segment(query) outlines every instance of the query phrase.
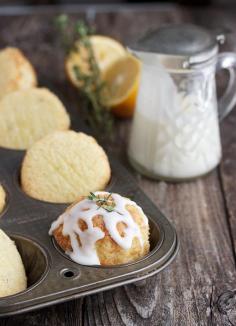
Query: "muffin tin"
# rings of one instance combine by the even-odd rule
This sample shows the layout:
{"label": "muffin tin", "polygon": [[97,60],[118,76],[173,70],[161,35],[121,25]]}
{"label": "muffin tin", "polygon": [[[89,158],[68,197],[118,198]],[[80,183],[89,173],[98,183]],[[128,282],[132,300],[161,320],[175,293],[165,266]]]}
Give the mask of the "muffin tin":
{"label": "muffin tin", "polygon": [[116,192],[131,198],[141,206],[150,221],[150,235],[151,249],[148,255],[136,262],[113,267],[89,266],[80,265],[70,260],[57,246],[48,234],[51,223],[64,211],[68,204],[53,204],[33,199],[26,195],[20,187],[19,174],[22,160],[25,152],[0,148],[0,180],[7,194],[7,201],[5,209],[1,215],[0,226],[15,242],[21,255],[26,270],[28,281],[28,288],[20,293],[0,299],[0,316],[6,316],[28,311],[102,291],[126,284],[144,279],[159,272],[171,262],[177,254],[179,243],[175,230],[169,221],[138,187],[135,181],[128,171],[115,159],[110,155],[110,161],[112,172],[112,179],[106,190]]}

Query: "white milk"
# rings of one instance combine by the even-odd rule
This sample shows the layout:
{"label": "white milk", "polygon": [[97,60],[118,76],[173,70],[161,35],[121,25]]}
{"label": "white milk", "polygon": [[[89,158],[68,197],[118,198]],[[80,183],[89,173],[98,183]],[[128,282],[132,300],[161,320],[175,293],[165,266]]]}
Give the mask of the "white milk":
{"label": "white milk", "polygon": [[[208,79],[208,84],[204,85],[199,85],[199,91],[188,94],[182,91],[178,91],[173,81],[170,76],[161,66],[155,67],[146,65],[142,72],[141,84],[137,102],[136,110],[131,131],[128,153],[131,162],[139,171],[154,177],[160,177],[174,179],[180,179],[191,178],[202,175],[210,171],[219,163],[221,156],[221,148],[218,119],[217,114],[217,105],[214,99],[213,93],[216,89]],[[201,92],[210,90],[208,95],[204,94],[204,100]]]}

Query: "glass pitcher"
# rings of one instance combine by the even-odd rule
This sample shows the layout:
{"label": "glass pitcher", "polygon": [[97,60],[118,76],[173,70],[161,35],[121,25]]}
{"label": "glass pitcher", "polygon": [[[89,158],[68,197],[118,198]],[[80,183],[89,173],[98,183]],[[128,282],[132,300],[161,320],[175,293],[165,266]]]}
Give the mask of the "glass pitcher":
{"label": "glass pitcher", "polygon": [[[223,119],[231,110],[236,102],[236,80],[235,76],[236,60],[236,53],[224,53],[218,54],[218,43],[224,40],[223,35],[217,36],[202,28],[192,25],[169,25],[147,35],[133,46],[128,49],[143,62],[140,85],[128,148],[128,156],[131,163],[137,171],[152,178],[178,181],[192,179],[206,174],[218,165],[222,156],[219,128],[219,120]],[[229,82],[224,95],[217,104],[215,74],[220,69],[228,69],[230,74]]]}

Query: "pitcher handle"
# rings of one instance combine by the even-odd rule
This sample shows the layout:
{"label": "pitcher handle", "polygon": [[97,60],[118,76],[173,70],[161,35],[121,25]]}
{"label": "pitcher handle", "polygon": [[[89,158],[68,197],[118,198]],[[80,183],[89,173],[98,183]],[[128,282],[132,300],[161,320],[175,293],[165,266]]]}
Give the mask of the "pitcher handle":
{"label": "pitcher handle", "polygon": [[219,120],[222,121],[231,111],[236,103],[236,54],[231,52],[226,52],[218,55],[218,57],[216,67],[216,71],[218,71],[222,69],[227,69],[229,72],[229,81],[225,91],[221,98],[219,99],[218,104]]}

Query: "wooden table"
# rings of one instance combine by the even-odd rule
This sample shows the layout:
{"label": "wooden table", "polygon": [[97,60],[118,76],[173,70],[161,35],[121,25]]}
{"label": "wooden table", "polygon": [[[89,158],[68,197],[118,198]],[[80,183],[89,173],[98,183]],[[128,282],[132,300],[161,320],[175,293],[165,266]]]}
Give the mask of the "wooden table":
{"label": "wooden table", "polygon": [[[182,326],[205,325],[236,325],[236,199],[236,109],[221,125],[223,149],[223,159],[219,168],[206,177],[195,182],[176,184],[158,183],[136,175],[138,183],[147,194],[173,222],[176,227],[181,240],[181,249],[176,261],[160,274],[149,279],[146,283],[139,286],[131,285],[37,311],[1,320],[1,325],[135,325],[178,325]],[[59,7],[54,8],[22,9],[0,9],[0,46],[14,45],[23,49],[35,66],[39,77],[40,85],[46,86],[55,91],[68,106],[80,107],[76,93],[65,80],[63,69],[63,55],[52,25],[53,16],[65,10]],[[158,27],[165,23],[178,22],[193,22],[211,28],[222,27],[232,29],[223,50],[236,50],[236,9],[198,9],[193,10],[174,6],[130,7],[90,7],[82,6],[66,8],[73,18],[86,18],[97,26],[97,32],[113,36],[126,44],[148,29]],[[129,121],[119,121],[116,128],[116,141],[114,148],[124,162],[132,172],[125,159],[125,153]]]}

